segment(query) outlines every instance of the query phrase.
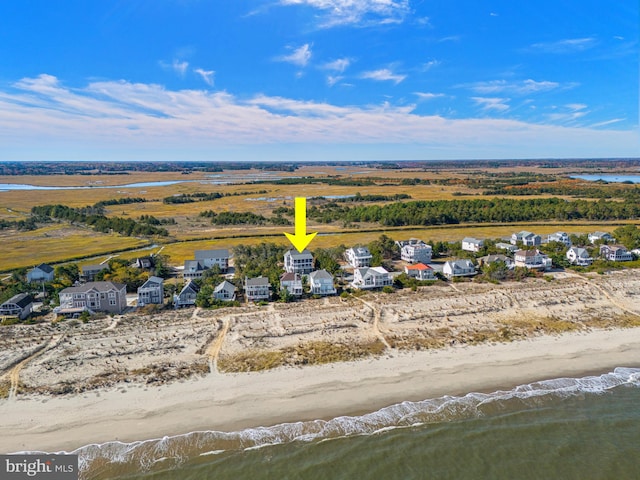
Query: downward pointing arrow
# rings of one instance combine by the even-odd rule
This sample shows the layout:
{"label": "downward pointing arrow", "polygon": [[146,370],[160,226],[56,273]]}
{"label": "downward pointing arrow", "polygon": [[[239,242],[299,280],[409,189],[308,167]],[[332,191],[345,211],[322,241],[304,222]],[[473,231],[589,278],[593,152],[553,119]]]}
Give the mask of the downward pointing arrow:
{"label": "downward pointing arrow", "polygon": [[295,197],[295,235],[284,232],[285,235],[296,249],[301,253],[308,245],[316,235],[317,232],[306,234],[306,197]]}

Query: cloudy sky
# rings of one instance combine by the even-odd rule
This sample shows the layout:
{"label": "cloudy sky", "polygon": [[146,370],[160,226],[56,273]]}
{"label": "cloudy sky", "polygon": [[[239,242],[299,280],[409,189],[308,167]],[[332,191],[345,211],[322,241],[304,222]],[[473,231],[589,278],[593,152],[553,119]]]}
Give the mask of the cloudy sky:
{"label": "cloudy sky", "polygon": [[2,3],[0,15],[0,160],[368,160],[640,156],[639,118],[639,5],[635,1],[555,0],[159,0],[25,0]]}

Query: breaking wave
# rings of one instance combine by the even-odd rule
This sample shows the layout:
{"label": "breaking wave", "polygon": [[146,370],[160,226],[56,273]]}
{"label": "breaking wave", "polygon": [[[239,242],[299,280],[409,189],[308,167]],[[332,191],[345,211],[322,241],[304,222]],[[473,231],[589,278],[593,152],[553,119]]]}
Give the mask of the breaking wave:
{"label": "breaking wave", "polygon": [[552,400],[576,395],[601,394],[620,386],[640,387],[640,369],[619,367],[606,374],[579,378],[561,378],[536,382],[518,386],[511,390],[488,393],[472,393],[462,396],[447,396],[415,402],[401,402],[361,416],[342,416],[329,420],[318,420],[281,424],[269,427],[251,428],[234,432],[208,431],[197,431],[180,435],[127,443],[116,441],[99,444],[90,444],[68,453],[79,454],[81,478],[88,479],[115,477],[120,474],[136,472],[150,472],[175,468],[190,460],[200,457],[260,448],[292,442],[305,442],[322,441],[356,435],[371,435],[394,429],[456,421],[498,414],[507,411],[539,407]]}

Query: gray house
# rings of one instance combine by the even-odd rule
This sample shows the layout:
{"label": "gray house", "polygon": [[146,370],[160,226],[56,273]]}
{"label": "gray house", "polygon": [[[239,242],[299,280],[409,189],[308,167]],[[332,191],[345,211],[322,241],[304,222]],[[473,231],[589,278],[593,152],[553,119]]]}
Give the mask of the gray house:
{"label": "gray house", "polygon": [[32,282],[49,282],[53,281],[54,277],[54,269],[49,265],[45,263],[41,263],[41,264],[35,267],[27,273],[27,281],[31,283]]}
{"label": "gray house", "polygon": [[249,278],[245,277],[245,293],[247,301],[269,300],[271,293],[270,288],[271,286],[269,282],[268,278],[260,276],[255,278]]}
{"label": "gray house", "polygon": [[28,317],[32,311],[33,307],[33,299],[29,294],[21,293],[12,297],[1,305],[0,306],[0,316],[15,316],[22,320]]}
{"label": "gray house", "polygon": [[190,280],[197,279],[202,277],[206,268],[203,263],[197,260],[187,260],[184,262],[183,277],[186,280]]}
{"label": "gray house", "polygon": [[405,241],[396,241],[395,243],[401,250],[401,259],[409,263],[430,263],[432,259],[432,247],[421,240],[413,238]]}
{"label": "gray house", "polygon": [[467,259],[460,259],[458,260],[445,262],[443,269],[443,273],[446,277],[450,279],[454,277],[472,276],[477,273],[475,267],[471,261]]}
{"label": "gray house", "polygon": [[195,305],[197,295],[201,289],[194,282],[190,281],[183,288],[180,293],[174,296],[174,307],[177,308],[186,307]]}
{"label": "gray house", "polygon": [[228,269],[230,256],[228,249],[214,249],[210,250],[195,250],[195,260],[200,262],[205,268],[212,268],[217,265],[222,273],[226,273]]}
{"label": "gray house", "polygon": [[286,288],[290,294],[295,296],[299,296],[303,294],[303,289],[302,278],[300,274],[291,272],[285,272],[280,278],[280,290],[284,290]]}
{"label": "gray house", "polygon": [[143,285],[139,287],[137,291],[138,295],[138,306],[142,307],[149,304],[157,304],[162,305],[164,296],[164,281],[161,277],[151,276]]}
{"label": "gray house", "polygon": [[336,295],[336,289],[334,285],[334,280],[333,276],[324,269],[312,272],[309,276],[310,288],[311,293],[317,295]]}
{"label": "gray house", "polygon": [[291,249],[284,253],[284,268],[287,273],[297,273],[302,275],[310,273],[313,269],[313,255],[306,249],[299,253],[297,250]]}
{"label": "gray house", "polygon": [[110,266],[106,263],[102,264],[92,265],[86,265],[81,268],[80,280],[84,282],[94,282],[95,278],[98,273],[104,270],[109,270]]}
{"label": "gray house", "polygon": [[231,283],[225,280],[219,284],[215,287],[213,295],[215,299],[226,301],[232,301],[236,299],[236,287]]}
{"label": "gray house", "polygon": [[511,240],[511,244],[516,245],[520,243],[525,246],[536,246],[541,245],[542,241],[541,236],[527,231],[522,231],[512,234]]}
{"label": "gray house", "polygon": [[107,281],[100,281],[98,282],[90,282],[78,286],[65,288],[59,294],[60,302],[60,306],[53,310],[57,313],[78,313],[85,310],[97,312],[121,313],[127,308],[126,297],[126,285]]}

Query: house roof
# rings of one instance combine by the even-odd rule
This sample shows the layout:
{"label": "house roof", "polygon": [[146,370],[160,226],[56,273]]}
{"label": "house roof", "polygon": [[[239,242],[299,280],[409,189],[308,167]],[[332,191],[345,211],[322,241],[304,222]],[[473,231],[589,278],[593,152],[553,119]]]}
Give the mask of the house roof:
{"label": "house roof", "polygon": [[269,286],[269,278],[265,277],[260,276],[260,277],[246,279],[245,285],[248,286]]}
{"label": "house roof", "polygon": [[152,267],[154,262],[153,261],[152,257],[148,256],[144,256],[146,257],[139,257],[138,256],[137,261],[143,268]]}
{"label": "house roof", "polygon": [[428,246],[425,242],[419,239],[413,238],[412,238],[408,240],[402,240],[394,242],[400,247],[409,246]]}
{"label": "house roof", "polygon": [[310,273],[310,279],[314,280],[325,279],[329,280],[333,280],[333,275],[332,275],[324,269],[321,269]]}
{"label": "house roof", "polygon": [[289,255],[294,258],[313,258],[311,252],[306,249],[302,252],[298,252],[298,251],[294,249],[291,249],[284,253]]}
{"label": "house roof", "polygon": [[445,265],[449,263],[450,268],[470,268],[474,267],[472,262],[470,260],[466,259],[457,259],[459,260],[449,261],[445,262]]}
{"label": "house roof", "polygon": [[161,278],[156,276],[150,276],[147,280],[142,286],[142,287],[146,287],[147,285],[156,283],[154,284],[162,285],[164,281],[165,280]]}
{"label": "house roof", "polygon": [[197,260],[185,260],[184,265],[184,271],[201,271],[205,270],[205,267]]}
{"label": "house roof", "polygon": [[192,291],[194,293],[198,293],[200,289],[200,287],[194,282],[190,281],[183,287],[180,293],[180,295],[188,291]]}
{"label": "house roof", "polygon": [[224,281],[217,285],[214,290],[214,294],[224,290],[232,292],[236,292],[236,286],[231,283],[225,280]]}
{"label": "house roof", "polygon": [[2,304],[14,304],[22,308],[23,308],[34,302],[33,299],[29,294],[25,293],[20,293],[15,295]]}
{"label": "house roof", "polygon": [[567,251],[574,251],[577,256],[588,256],[588,252],[585,248],[579,247],[572,247]]}
{"label": "house roof", "polygon": [[290,272],[286,272],[280,277],[280,281],[301,281],[301,278],[299,273]]}
{"label": "house roof", "polygon": [[371,256],[371,254],[368,248],[366,247],[353,247],[349,249],[349,250],[353,251],[355,255],[359,257],[366,256]]}
{"label": "house roof", "polygon": [[376,267],[371,267],[370,270],[374,271],[381,274],[388,274],[389,272],[384,268],[380,266]]}
{"label": "house roof", "polygon": [[627,251],[626,247],[623,245],[618,244],[614,245],[610,245],[604,246],[602,247],[607,248],[611,251],[615,252],[620,250],[623,251]]}
{"label": "house roof", "polygon": [[603,238],[601,237],[607,236],[611,237],[611,234],[607,232],[597,231],[591,234],[589,236]]}
{"label": "house roof", "polygon": [[209,258],[229,258],[229,249],[213,249],[211,250],[195,250],[195,260],[201,260]]}
{"label": "house roof", "polygon": [[466,243],[476,243],[478,244],[483,243],[483,240],[478,239],[471,237],[465,237],[462,241]]}
{"label": "house roof", "polygon": [[41,264],[35,267],[34,270],[37,269],[42,271],[46,273],[52,273],[54,270],[51,266],[45,263],[41,263]]}
{"label": "house roof", "polygon": [[515,255],[520,256],[529,257],[533,257],[540,254],[539,253],[537,250],[517,250],[519,251],[515,252]]}
{"label": "house roof", "polygon": [[510,260],[506,255],[500,254],[492,254],[479,258],[478,260],[483,262],[486,263],[491,263],[499,261],[505,262],[505,263]]}
{"label": "house roof", "polygon": [[81,270],[82,272],[93,271],[98,271],[109,268],[109,266],[106,262],[105,264],[100,264],[86,265],[82,266]]}
{"label": "house roof", "polygon": [[422,263],[418,263],[414,265],[409,265],[405,267],[408,270],[415,270],[420,271],[427,270],[431,270],[433,269],[429,266]]}
{"label": "house roof", "polygon": [[97,282],[89,282],[85,284],[77,286],[64,288],[60,293],[86,293],[92,290],[95,290],[99,292],[107,292],[113,290],[122,290],[126,286],[122,284],[109,281],[99,281]]}

